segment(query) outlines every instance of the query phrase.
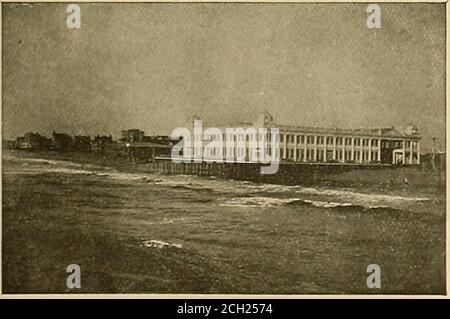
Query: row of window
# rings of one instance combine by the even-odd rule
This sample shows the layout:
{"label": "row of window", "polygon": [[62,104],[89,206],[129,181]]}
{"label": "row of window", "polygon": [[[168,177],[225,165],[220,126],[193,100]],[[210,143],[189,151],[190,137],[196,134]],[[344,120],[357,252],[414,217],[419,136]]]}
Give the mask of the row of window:
{"label": "row of window", "polygon": [[[334,145],[334,139],[336,139],[336,145],[342,145],[351,146],[353,138],[355,147],[361,146],[369,146],[370,143],[372,147],[378,147],[380,141],[377,139],[362,138],[342,137],[304,135],[280,134],[280,143],[284,143],[285,138],[287,143],[298,144],[304,144],[313,145],[315,144],[315,139],[317,139],[317,145]],[[251,142],[258,140],[258,135],[236,134],[223,134],[223,141]],[[403,147],[403,141],[385,141],[381,144],[383,148],[389,148],[394,149]],[[217,140],[214,135],[204,137],[200,134],[194,136],[194,141],[211,140]],[[418,146],[418,141],[405,141],[405,148],[409,148],[412,146],[415,150]],[[265,140],[269,142],[272,137],[270,133],[266,133]],[[259,135],[259,140],[263,140],[263,136]]]}
{"label": "row of window", "polygon": [[[203,155],[223,157],[236,157],[243,158],[243,157],[247,158],[250,156],[250,152],[255,150],[249,150],[251,149],[245,147],[229,148],[223,148],[222,152],[220,152],[220,148],[210,148],[207,150],[208,154],[202,154],[205,150],[201,147],[194,147],[194,156],[197,157],[202,157]],[[267,148],[267,155],[270,156],[272,155],[272,150],[271,148]],[[256,151],[254,154],[255,158],[259,155]]]}
{"label": "row of window", "polygon": [[[348,161],[352,160],[357,161],[361,161],[361,153],[362,155],[362,161],[378,161],[379,151],[372,151],[370,155],[370,151],[355,151],[353,160],[351,151],[336,150],[336,157],[334,160],[343,161]],[[297,161],[314,161],[314,150],[310,149],[305,150],[301,149],[297,149]],[[325,150],[317,150],[316,157],[316,161],[321,162],[325,162],[325,155],[327,161],[333,160],[333,152],[325,152]],[[295,153],[293,149],[289,149],[286,154],[286,159],[294,160]],[[369,155],[372,157],[369,160]]]}
{"label": "row of window", "polygon": [[[403,142],[401,141],[383,141],[382,143],[382,147],[385,148],[394,149],[398,149],[403,147]],[[417,149],[418,145],[419,142],[415,141],[405,141],[405,148],[410,148],[411,146],[415,149]]]}
{"label": "row of window", "polygon": [[[367,150],[363,151],[355,150],[353,160],[352,157],[352,152],[348,150],[345,151],[341,150],[336,150],[336,157],[334,160],[341,161],[353,161],[357,162],[361,161],[361,155],[362,157],[362,161],[378,161],[379,151],[372,151],[371,154]],[[219,149],[211,148],[208,155],[213,156],[219,155],[220,156],[243,158],[248,159],[250,156],[248,148],[240,147],[236,148],[223,149],[222,154],[219,154]],[[296,159],[294,149],[287,149],[286,155],[283,159],[302,161],[314,161],[314,149],[303,150],[305,149],[298,149]],[[316,162],[325,162],[325,155],[326,157],[326,161],[333,161],[333,151],[327,151],[318,149],[316,155]],[[197,146],[194,150],[194,155],[198,157],[202,157],[202,148]],[[267,148],[268,154],[270,157],[273,149]],[[281,148],[279,152],[283,152]],[[369,159],[369,153],[371,156]]]}
{"label": "row of window", "polygon": [[[270,133],[259,135],[261,134],[238,134],[231,133],[227,134],[223,134],[222,136],[222,140],[223,142],[230,141],[238,141],[242,142],[245,141],[249,142],[254,141],[261,141],[265,138],[265,141],[271,141],[272,136]],[[220,139],[216,137],[221,135],[217,135],[211,134],[213,135],[206,134],[204,135],[200,134],[198,135],[194,135],[194,141],[209,141],[218,140]]]}
{"label": "row of window", "polygon": [[297,143],[304,144],[306,138],[306,143],[311,145],[315,144],[315,139],[317,139],[317,145],[333,145],[336,138],[336,145],[352,145],[352,139],[354,139],[354,146],[361,146],[361,142],[363,146],[369,146],[370,140],[373,147],[378,147],[379,143],[378,139],[359,138],[343,137],[317,136],[313,136],[309,135],[306,136],[302,135],[293,135],[287,134],[289,135],[280,135],[280,142],[284,142],[284,139],[286,139],[286,142],[295,144],[297,139]]}

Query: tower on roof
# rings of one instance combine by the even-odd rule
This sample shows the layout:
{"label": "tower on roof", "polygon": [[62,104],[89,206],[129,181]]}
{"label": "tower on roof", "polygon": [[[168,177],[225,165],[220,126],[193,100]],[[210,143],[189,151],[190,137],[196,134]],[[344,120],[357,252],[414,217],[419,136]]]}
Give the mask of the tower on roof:
{"label": "tower on roof", "polygon": [[268,124],[273,122],[273,117],[269,112],[265,111],[261,113],[260,113],[256,119],[255,123],[254,121],[254,126],[261,127],[263,127]]}

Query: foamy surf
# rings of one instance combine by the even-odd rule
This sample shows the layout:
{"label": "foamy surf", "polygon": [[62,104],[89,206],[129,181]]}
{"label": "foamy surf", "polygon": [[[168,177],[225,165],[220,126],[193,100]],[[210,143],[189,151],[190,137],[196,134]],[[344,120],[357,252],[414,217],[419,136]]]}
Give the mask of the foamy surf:
{"label": "foamy surf", "polygon": [[230,207],[253,208],[267,208],[283,206],[310,206],[325,209],[336,209],[357,210],[363,212],[381,209],[385,209],[393,211],[398,211],[403,210],[402,208],[382,205],[362,205],[349,202],[343,202],[324,200],[316,200],[296,198],[279,198],[258,196],[256,197],[237,197],[225,200],[225,202],[219,204],[219,206]]}
{"label": "foamy surf", "polygon": [[254,197],[242,197],[232,198],[218,205],[221,206],[244,207],[267,207],[280,206],[300,200],[301,199],[295,198],[279,198],[267,197],[258,196]]}
{"label": "foamy surf", "polygon": [[182,245],[181,244],[177,244],[165,242],[160,240],[145,240],[142,242],[142,246],[144,247],[157,248],[161,249],[168,248],[176,248],[181,249],[182,247]]}
{"label": "foamy surf", "polygon": [[317,195],[328,196],[338,198],[344,198],[351,199],[352,204],[353,203],[363,204],[372,203],[376,204],[379,203],[410,202],[427,202],[432,200],[424,197],[409,197],[394,195],[368,194],[344,190],[317,189],[315,188],[302,188],[295,193],[306,195]]}
{"label": "foamy surf", "polygon": [[203,177],[190,175],[176,175],[172,176],[137,172],[137,173],[122,172],[112,168],[87,164],[81,164],[69,161],[31,158],[11,158],[14,160],[26,163],[28,165],[21,165],[20,169],[15,171],[16,174],[60,174],[71,175],[80,174],[113,180],[119,183],[134,184],[149,184],[164,188],[164,187],[177,189],[188,192],[204,191],[218,194],[222,197],[218,201],[220,206],[247,207],[270,207],[295,204],[299,205],[304,204],[324,208],[351,207],[361,207],[368,209],[385,207],[395,209],[407,210],[417,203],[425,203],[432,200],[425,197],[412,197],[393,195],[365,193],[341,189],[333,189],[267,184],[260,184],[252,182]]}
{"label": "foamy surf", "polygon": [[18,175],[37,175],[46,174],[79,175],[90,175],[94,174],[93,172],[88,170],[59,167],[39,168],[35,168],[29,167],[31,168],[23,168],[19,171],[9,172],[3,172],[3,174]]}
{"label": "foamy surf", "polygon": [[326,208],[347,207],[350,207],[355,205],[348,203],[329,202],[323,201],[304,200],[302,202],[306,204],[310,204],[315,207]]}

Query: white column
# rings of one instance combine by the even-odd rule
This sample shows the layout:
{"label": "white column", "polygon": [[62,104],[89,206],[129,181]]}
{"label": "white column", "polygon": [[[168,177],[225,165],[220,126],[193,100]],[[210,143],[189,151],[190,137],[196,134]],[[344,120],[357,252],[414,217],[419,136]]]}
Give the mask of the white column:
{"label": "white column", "polygon": [[333,160],[336,160],[336,136],[333,136]]}
{"label": "white column", "polygon": [[294,161],[297,161],[297,147],[298,139],[297,141],[298,136],[296,135],[294,135]]}
{"label": "white column", "polygon": [[381,146],[382,142],[381,144],[381,139],[378,139],[378,155],[377,160],[380,164],[381,162]]}
{"label": "white column", "polygon": [[417,164],[420,164],[420,141],[417,141]]}
{"label": "white column", "polygon": [[345,163],[346,159],[346,140],[347,138],[345,137],[340,138],[342,139],[342,162]]}
{"label": "white column", "polygon": [[287,155],[286,157],[287,153],[287,139],[288,135],[287,134],[283,134],[283,159],[286,159]]}
{"label": "white column", "polygon": [[369,148],[368,157],[368,161],[371,162],[372,160],[372,139],[369,139]]}
{"label": "white column", "polygon": [[324,136],[323,139],[323,147],[324,161],[326,164],[327,160],[327,141],[328,137],[326,136]]}
{"label": "white column", "polygon": [[306,162],[307,162],[307,135],[304,135],[304,152],[303,161]]}
{"label": "white column", "polygon": [[313,157],[313,161],[316,162],[317,160],[317,135],[314,135],[314,146]]}
{"label": "white column", "polygon": [[355,153],[354,145],[355,139],[353,136],[351,139],[351,160],[354,161],[354,151]]}
{"label": "white column", "polygon": [[409,155],[410,157],[409,164],[411,164],[412,166],[413,162],[413,145],[412,141],[409,141],[410,145],[410,155]]}
{"label": "white column", "polygon": [[363,163],[363,139],[362,137],[359,138],[360,142],[360,162]]}

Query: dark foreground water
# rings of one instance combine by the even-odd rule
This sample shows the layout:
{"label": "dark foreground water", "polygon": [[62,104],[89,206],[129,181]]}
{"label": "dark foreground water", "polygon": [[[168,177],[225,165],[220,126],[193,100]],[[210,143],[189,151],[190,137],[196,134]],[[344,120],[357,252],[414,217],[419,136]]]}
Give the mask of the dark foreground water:
{"label": "dark foreground water", "polygon": [[[403,293],[428,294],[445,293],[445,193],[432,190],[422,194],[408,188],[393,194],[378,194],[369,189],[330,189],[296,186],[265,185],[200,177],[133,174],[97,166],[60,161],[8,157],[3,158],[3,289],[5,293],[107,292],[112,293],[262,293],[270,294],[363,293]],[[74,291],[66,287],[66,267],[69,263],[81,266],[81,288]],[[379,264],[382,272],[382,289],[368,289],[366,285],[368,264]]]}

